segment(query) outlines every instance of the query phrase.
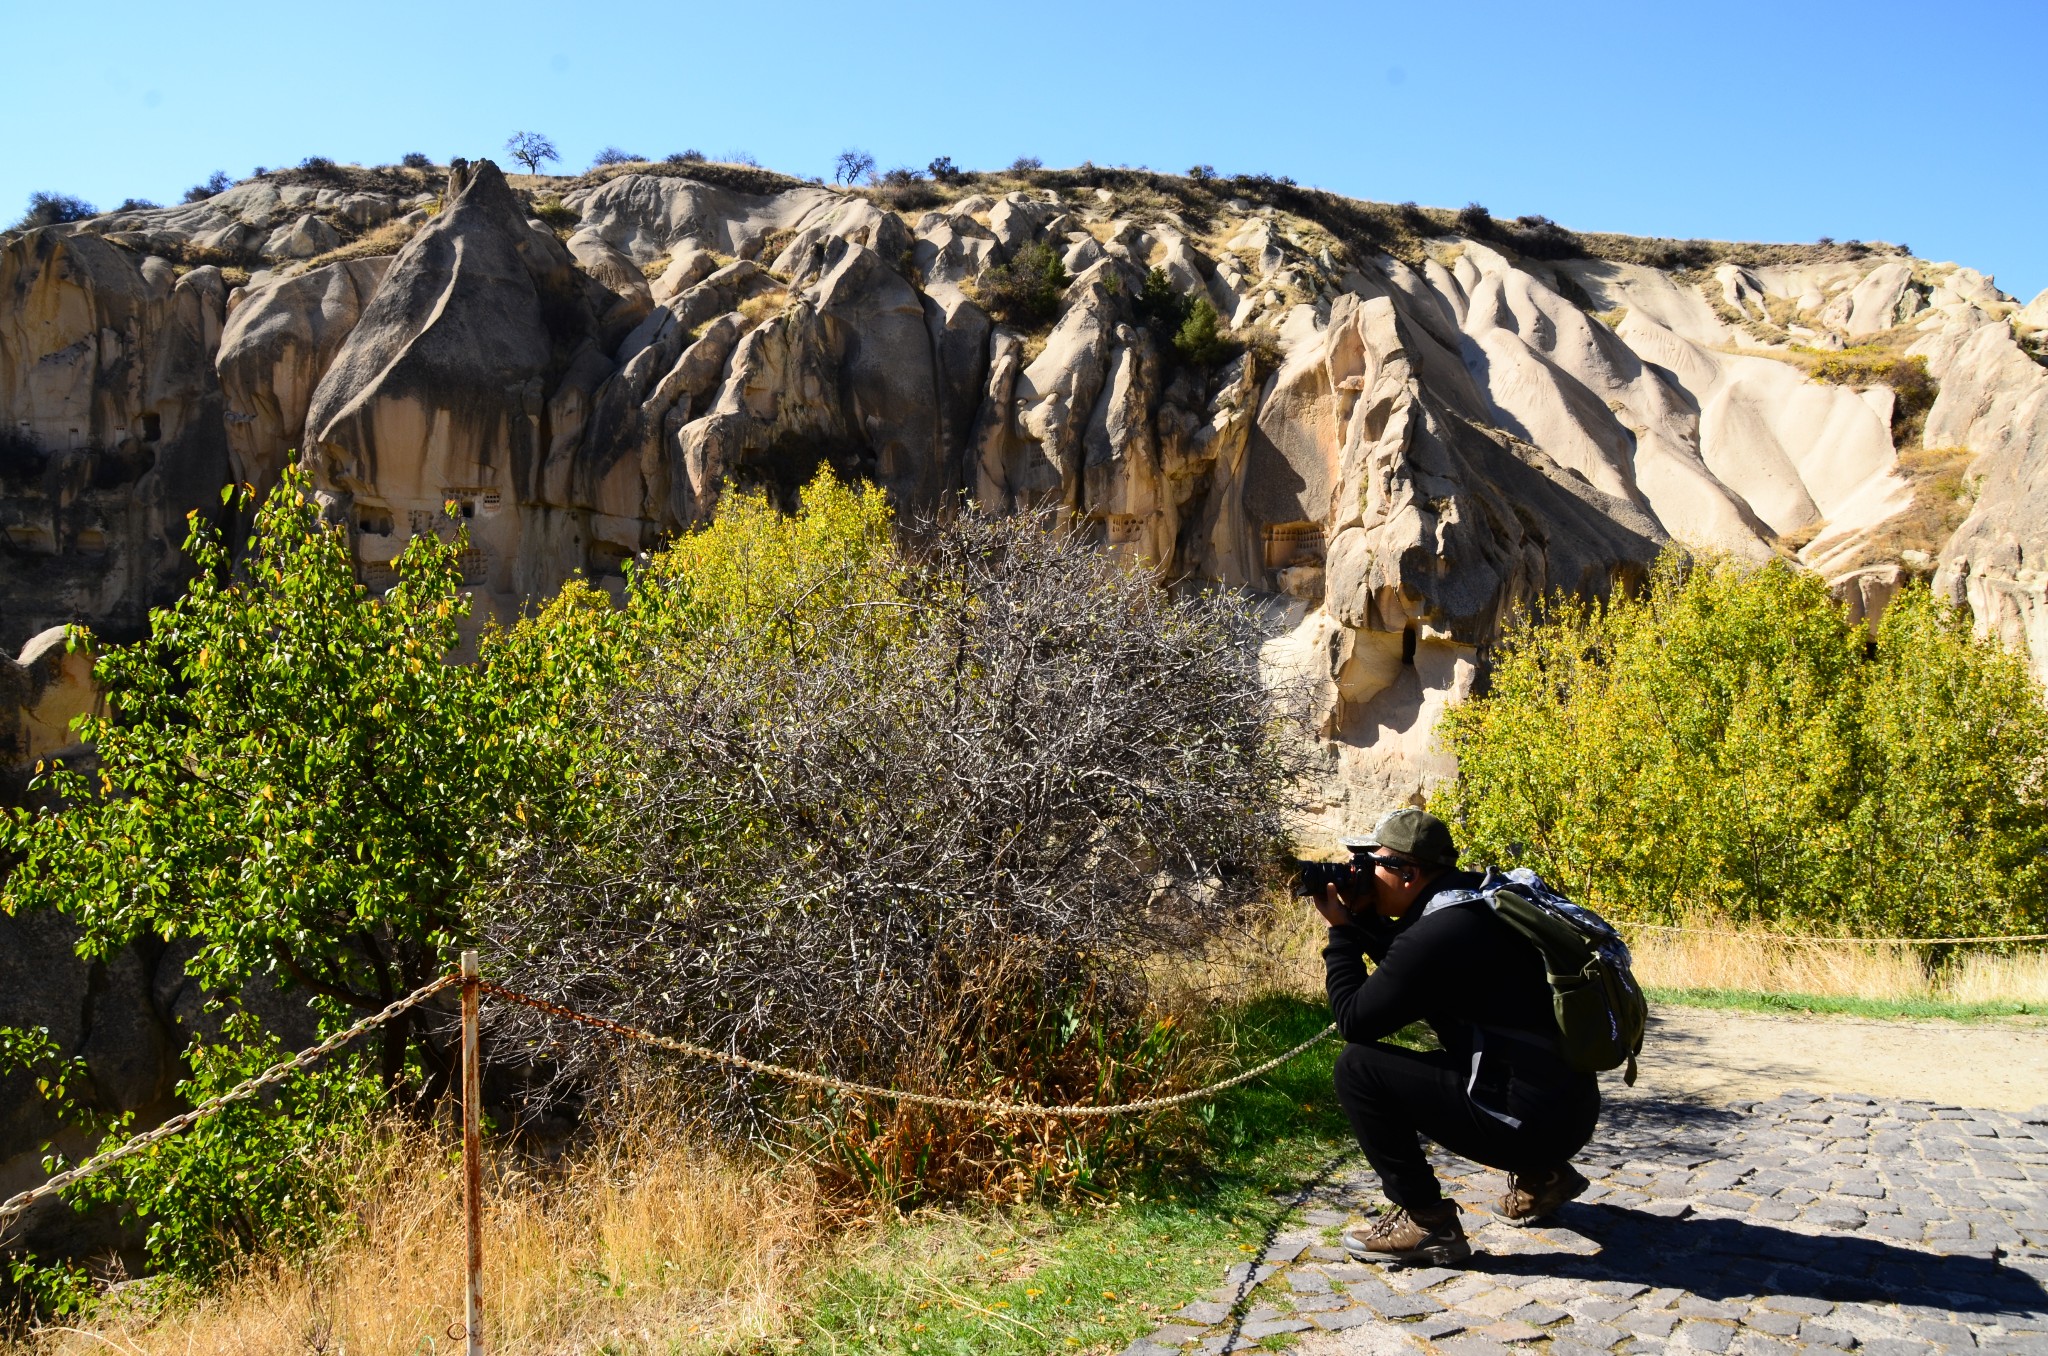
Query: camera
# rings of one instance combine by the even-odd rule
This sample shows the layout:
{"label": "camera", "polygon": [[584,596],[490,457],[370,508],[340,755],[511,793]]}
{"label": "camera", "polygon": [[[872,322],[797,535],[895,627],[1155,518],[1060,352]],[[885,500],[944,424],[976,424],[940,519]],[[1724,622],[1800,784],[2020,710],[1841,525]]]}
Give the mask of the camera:
{"label": "camera", "polygon": [[1343,888],[1363,889],[1373,885],[1376,846],[1363,840],[1345,839],[1341,842],[1352,854],[1346,861],[1292,860],[1292,893],[1297,897],[1319,897],[1330,884]]}

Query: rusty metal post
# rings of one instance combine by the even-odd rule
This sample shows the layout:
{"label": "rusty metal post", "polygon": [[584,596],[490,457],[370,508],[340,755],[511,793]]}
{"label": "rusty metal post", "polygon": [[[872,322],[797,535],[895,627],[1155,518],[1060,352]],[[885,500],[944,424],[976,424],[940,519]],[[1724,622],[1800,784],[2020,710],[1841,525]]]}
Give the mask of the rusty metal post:
{"label": "rusty metal post", "polygon": [[471,949],[461,955],[462,1075],[462,1113],[466,1227],[466,1287],[465,1316],[467,1356],[484,1356],[482,1321],[482,1250],[480,1133],[481,1093],[479,1042],[479,975],[477,953]]}

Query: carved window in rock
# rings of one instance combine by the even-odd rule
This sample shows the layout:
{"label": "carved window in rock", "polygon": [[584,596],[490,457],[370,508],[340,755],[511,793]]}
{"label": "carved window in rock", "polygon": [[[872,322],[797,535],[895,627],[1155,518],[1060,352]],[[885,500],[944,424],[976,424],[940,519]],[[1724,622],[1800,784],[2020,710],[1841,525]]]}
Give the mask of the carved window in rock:
{"label": "carved window in rock", "polygon": [[1269,525],[1264,530],[1264,558],[1267,569],[1280,569],[1298,565],[1322,564],[1325,552],[1324,529],[1320,524],[1300,522],[1296,523]]}
{"label": "carved window in rock", "polygon": [[1107,543],[1112,547],[1127,547],[1137,544],[1142,534],[1145,518],[1132,514],[1110,514],[1106,520]]}
{"label": "carved window in rock", "polygon": [[592,577],[623,576],[625,562],[633,553],[632,549],[616,543],[601,540],[592,542],[589,548],[589,572]]}
{"label": "carved window in rock", "polygon": [[372,593],[380,595],[399,584],[399,575],[393,564],[388,562],[363,563],[359,567],[359,576],[366,589]]}
{"label": "carved window in rock", "polygon": [[479,512],[490,514],[498,512],[501,506],[500,492],[493,488],[481,486],[452,486],[443,488],[441,494],[443,501],[454,505],[454,513],[457,518],[464,521],[474,519]]}
{"label": "carved window in rock", "polygon": [[359,502],[355,510],[356,525],[361,534],[388,538],[395,532],[395,515],[389,507]]}
{"label": "carved window in rock", "polygon": [[458,563],[462,583],[469,585],[483,584],[487,582],[489,563],[488,553],[482,548],[472,546],[463,550],[459,556]]}
{"label": "carved window in rock", "polygon": [[35,554],[54,554],[56,547],[54,530],[47,524],[17,522],[6,525],[5,534],[8,544],[19,550]]}

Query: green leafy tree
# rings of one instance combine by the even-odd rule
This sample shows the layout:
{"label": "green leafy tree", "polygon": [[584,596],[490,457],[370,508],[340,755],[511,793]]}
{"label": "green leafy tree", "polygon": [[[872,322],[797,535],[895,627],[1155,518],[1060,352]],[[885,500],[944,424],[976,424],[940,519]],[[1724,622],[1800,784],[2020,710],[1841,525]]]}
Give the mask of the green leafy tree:
{"label": "green leafy tree", "polygon": [[[320,997],[335,1019],[374,1011],[437,974],[464,930],[464,896],[505,824],[564,810],[576,696],[602,666],[603,627],[560,622],[604,607],[590,590],[570,588],[543,619],[484,637],[477,663],[451,663],[470,606],[459,582],[460,535],[416,534],[397,564],[401,582],[381,597],[359,585],[344,529],[324,522],[305,478],[291,472],[256,515],[246,560],[234,563],[216,527],[195,514],[187,545],[197,576],[182,600],[153,614],[147,639],[107,651],[95,666],[108,714],[81,719],[77,731],[97,752],[92,775],[56,765],[38,773],[48,812],[14,812],[0,842],[19,859],[1,898],[9,911],[57,908],[83,925],[85,949],[103,953],[142,933],[197,943],[189,968],[213,992],[230,992],[264,974]],[[384,1027],[380,1074],[387,1089],[401,1084],[413,1024],[404,1016]],[[448,1054],[421,1042],[427,1096],[446,1083]]]}
{"label": "green leafy tree", "polygon": [[1459,759],[1460,775],[1435,797],[1477,859],[1530,865],[1589,903],[1640,918],[1671,919],[1695,912],[1841,931],[1872,928],[1924,935],[1996,931],[2048,921],[2048,794],[2048,712],[2022,663],[1919,588],[1895,600],[1875,641],[1833,601],[1821,580],[1776,562],[1759,567],[1727,559],[1689,561],[1675,550],[1660,559],[1645,595],[1598,605],[1562,601],[1511,629],[1499,648],[1488,694],[1446,714],[1438,737]]}

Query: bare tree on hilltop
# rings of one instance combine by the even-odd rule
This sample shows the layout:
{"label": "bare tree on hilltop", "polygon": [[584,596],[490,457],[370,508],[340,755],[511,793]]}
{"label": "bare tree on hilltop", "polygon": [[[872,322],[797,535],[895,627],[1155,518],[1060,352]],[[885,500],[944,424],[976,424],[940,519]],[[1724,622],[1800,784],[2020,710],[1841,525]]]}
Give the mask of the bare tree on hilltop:
{"label": "bare tree on hilltop", "polygon": [[873,173],[877,163],[873,155],[857,148],[850,148],[837,155],[835,162],[835,183],[852,184]]}
{"label": "bare tree on hilltop", "polygon": [[526,166],[529,174],[539,174],[542,163],[559,160],[559,153],[551,140],[544,135],[536,132],[518,131],[508,138],[505,147],[511,158]]}

